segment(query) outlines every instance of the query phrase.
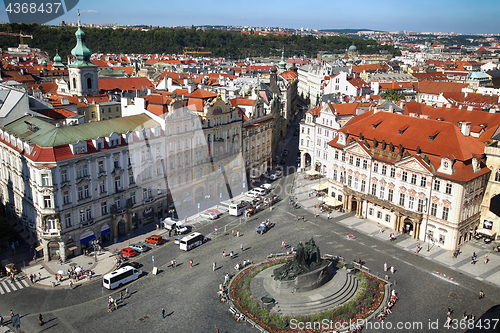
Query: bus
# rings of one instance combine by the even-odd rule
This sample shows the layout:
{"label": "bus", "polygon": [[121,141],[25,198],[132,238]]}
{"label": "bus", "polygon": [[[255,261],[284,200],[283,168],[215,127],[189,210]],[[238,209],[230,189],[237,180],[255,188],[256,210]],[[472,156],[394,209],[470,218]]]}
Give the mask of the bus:
{"label": "bus", "polygon": [[206,237],[201,234],[202,233],[195,232],[193,233],[188,235],[184,237],[179,241],[180,249],[185,251],[189,251],[193,248],[203,244],[203,243],[207,241]]}
{"label": "bus", "polygon": [[252,208],[251,204],[248,202],[243,201],[238,204],[231,204],[229,207],[229,214],[234,216],[238,216],[244,213],[244,211],[250,208]]}
{"label": "bus", "polygon": [[104,275],[103,280],[103,287],[111,290],[117,287],[120,287],[125,284],[131,281],[135,280],[142,274],[141,270],[134,268],[130,266],[125,266],[127,267],[120,268],[108,274]]}

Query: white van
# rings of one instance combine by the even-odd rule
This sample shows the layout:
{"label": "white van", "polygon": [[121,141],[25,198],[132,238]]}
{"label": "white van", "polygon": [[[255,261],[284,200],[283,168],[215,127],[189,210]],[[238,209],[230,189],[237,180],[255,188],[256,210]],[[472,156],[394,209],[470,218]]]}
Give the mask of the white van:
{"label": "white van", "polygon": [[271,184],[264,183],[266,184],[262,184],[261,187],[265,189],[265,190],[269,192],[270,190],[271,192],[272,186]]}
{"label": "white van", "polygon": [[179,241],[180,249],[186,251],[188,251],[195,247],[201,245],[207,241],[206,237],[200,233],[196,232],[193,233],[184,237]]}
{"label": "white van", "polygon": [[258,194],[259,196],[263,196],[268,192],[263,188],[258,187],[251,190],[253,191],[253,192]]}
{"label": "white van", "polygon": [[230,202],[222,202],[217,205],[218,209],[222,210],[229,211],[229,208],[231,204]]}
{"label": "white van", "polygon": [[104,275],[103,280],[103,287],[111,290],[117,287],[120,287],[127,283],[136,279],[142,275],[142,271],[134,268],[130,266],[125,266],[114,271],[108,274]]}
{"label": "white van", "polygon": [[184,233],[188,232],[188,228],[184,226],[182,222],[169,218],[165,218],[161,223],[163,228],[174,231],[174,234],[184,234]]}

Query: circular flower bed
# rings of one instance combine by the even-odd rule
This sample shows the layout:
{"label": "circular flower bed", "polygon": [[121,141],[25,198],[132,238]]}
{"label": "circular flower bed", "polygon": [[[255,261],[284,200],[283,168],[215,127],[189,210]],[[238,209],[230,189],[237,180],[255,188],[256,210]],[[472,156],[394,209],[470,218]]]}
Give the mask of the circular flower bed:
{"label": "circular flower bed", "polygon": [[[251,293],[250,288],[250,280],[262,271],[272,266],[281,264],[293,258],[289,257],[282,257],[280,258],[274,258],[262,263],[248,267],[240,272],[233,280],[230,287],[230,296],[233,303],[237,308],[249,318],[265,329],[270,332],[295,332],[290,325],[290,320],[296,320],[296,322],[323,322],[325,319],[334,324],[343,327],[348,327],[350,323],[354,323],[359,319],[364,319],[374,312],[380,305],[384,296],[384,283],[376,278],[364,272],[355,273],[359,280],[358,289],[353,297],[343,304],[327,311],[319,313],[293,317],[276,315],[261,308],[258,302]],[[306,330],[309,332],[314,332],[331,331],[330,327],[329,329],[316,329]],[[337,268],[343,268],[343,263],[337,263]]]}

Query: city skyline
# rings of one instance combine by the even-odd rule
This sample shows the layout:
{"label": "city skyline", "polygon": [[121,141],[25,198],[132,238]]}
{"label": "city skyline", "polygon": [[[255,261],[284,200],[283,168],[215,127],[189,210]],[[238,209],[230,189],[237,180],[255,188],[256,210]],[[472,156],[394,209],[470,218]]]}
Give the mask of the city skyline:
{"label": "city skyline", "polygon": [[[77,20],[77,8],[82,12],[81,23],[131,25],[147,25],[165,27],[173,26],[212,25],[267,27],[325,29],[367,29],[383,31],[452,32],[463,34],[492,34],[499,33],[495,19],[500,13],[500,3],[490,0],[481,0],[473,6],[463,0],[453,1],[449,0],[437,1],[425,0],[417,4],[408,2],[404,3],[388,0],[376,3],[365,0],[356,3],[356,8],[349,3],[322,2],[312,9],[302,10],[303,3],[296,0],[287,1],[279,0],[271,2],[256,0],[251,5],[244,3],[236,3],[225,0],[213,1],[205,1],[193,0],[188,7],[180,2],[173,2],[167,5],[157,0],[149,1],[146,6],[135,8],[135,4],[129,0],[122,1],[119,8],[108,2],[89,0],[79,2],[76,7],[48,24],[57,25],[62,21],[73,22]],[[8,21],[7,12],[0,12],[0,21]]]}

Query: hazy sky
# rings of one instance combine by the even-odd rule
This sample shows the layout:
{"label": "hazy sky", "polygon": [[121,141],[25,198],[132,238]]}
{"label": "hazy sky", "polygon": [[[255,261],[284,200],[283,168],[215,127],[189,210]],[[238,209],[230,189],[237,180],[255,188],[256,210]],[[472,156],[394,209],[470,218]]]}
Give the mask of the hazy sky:
{"label": "hazy sky", "polygon": [[[49,23],[58,24],[63,20],[69,22],[77,22],[77,8],[80,8],[82,23],[93,23],[143,24],[156,26],[225,25],[258,26],[323,29],[358,28],[389,31],[446,32],[471,33],[500,33],[500,25],[498,21],[500,14],[500,0],[479,0],[475,1],[455,0],[421,0],[417,1],[385,0],[359,0],[355,1],[323,0],[316,1],[282,0],[255,0],[251,1],[219,0],[161,1],[157,0],[137,1],[126,0],[114,1],[81,0],[73,10]],[[9,21],[5,11],[0,11],[0,21]]]}

